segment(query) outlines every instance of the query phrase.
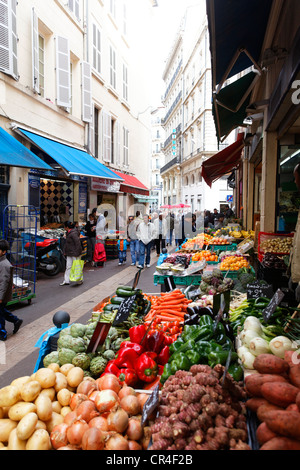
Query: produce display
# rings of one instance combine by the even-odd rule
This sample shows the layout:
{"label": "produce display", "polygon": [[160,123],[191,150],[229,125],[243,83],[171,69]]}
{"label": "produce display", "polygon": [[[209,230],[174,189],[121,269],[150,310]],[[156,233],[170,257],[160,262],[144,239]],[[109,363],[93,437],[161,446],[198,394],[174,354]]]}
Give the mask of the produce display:
{"label": "produce display", "polygon": [[223,257],[221,262],[219,268],[222,271],[238,271],[243,268],[249,268],[250,266],[249,261],[244,256],[236,255],[230,255],[232,256],[227,256]]}
{"label": "produce display", "polygon": [[208,250],[203,250],[201,251],[196,253],[192,255],[192,261],[199,261],[204,259],[208,262],[218,262],[219,258],[216,254]]}
{"label": "produce display", "polygon": [[276,254],[270,253],[266,253],[263,258],[262,263],[263,266],[267,268],[276,269],[284,271],[287,269],[287,265],[282,257],[277,256]]}
{"label": "produce display", "polygon": [[202,279],[199,288],[202,294],[214,295],[218,293],[222,293],[228,291],[233,287],[234,283],[233,279],[228,278],[224,278],[223,273],[219,269],[215,268],[212,272],[203,272]]}
{"label": "produce display", "polygon": [[262,239],[260,245],[260,249],[262,252],[275,253],[289,254],[291,247],[292,247],[293,239],[292,237],[275,237],[271,238],[267,237],[266,239]]}
{"label": "produce display", "polygon": [[228,239],[224,237],[214,237],[210,240],[209,244],[212,245],[229,245],[230,243]]}

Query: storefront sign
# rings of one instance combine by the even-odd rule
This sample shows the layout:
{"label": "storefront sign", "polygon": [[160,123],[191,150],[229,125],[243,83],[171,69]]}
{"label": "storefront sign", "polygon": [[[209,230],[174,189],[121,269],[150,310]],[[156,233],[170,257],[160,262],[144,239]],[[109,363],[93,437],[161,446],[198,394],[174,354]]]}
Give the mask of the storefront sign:
{"label": "storefront sign", "polygon": [[119,192],[120,190],[120,183],[116,181],[98,178],[92,178],[91,183],[91,190],[95,191],[106,192]]}
{"label": "storefront sign", "polygon": [[85,184],[79,183],[79,189],[78,208],[78,213],[81,214],[85,214],[87,211],[87,185]]}

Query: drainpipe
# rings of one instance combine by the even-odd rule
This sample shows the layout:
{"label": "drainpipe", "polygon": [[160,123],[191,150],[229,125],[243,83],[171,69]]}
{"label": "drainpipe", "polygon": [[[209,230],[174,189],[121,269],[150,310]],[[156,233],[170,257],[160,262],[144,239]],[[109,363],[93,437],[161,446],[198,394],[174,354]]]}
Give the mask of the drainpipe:
{"label": "drainpipe", "polygon": [[[84,10],[83,17],[83,28],[84,32],[83,37],[83,61],[88,62],[89,62],[89,0],[84,0],[83,5],[83,12]],[[85,130],[87,146],[87,149],[90,150],[91,146],[91,138],[89,130],[90,130],[90,126],[89,123],[86,123]]]}

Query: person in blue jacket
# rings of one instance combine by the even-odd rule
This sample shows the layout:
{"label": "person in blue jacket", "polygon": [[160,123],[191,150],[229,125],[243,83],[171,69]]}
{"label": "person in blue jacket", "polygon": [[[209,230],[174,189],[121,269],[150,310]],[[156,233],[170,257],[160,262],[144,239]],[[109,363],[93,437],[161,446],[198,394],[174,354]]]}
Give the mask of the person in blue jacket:
{"label": "person in blue jacket", "polygon": [[118,251],[119,262],[119,266],[120,266],[126,263],[127,259],[127,249],[128,245],[127,240],[122,237],[121,236],[117,243]]}

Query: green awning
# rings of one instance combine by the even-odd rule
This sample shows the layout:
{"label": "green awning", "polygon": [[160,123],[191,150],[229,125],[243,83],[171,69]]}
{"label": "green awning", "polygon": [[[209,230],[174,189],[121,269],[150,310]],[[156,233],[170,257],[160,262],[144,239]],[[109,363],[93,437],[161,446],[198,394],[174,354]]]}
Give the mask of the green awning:
{"label": "green awning", "polygon": [[243,125],[243,122],[247,116],[247,109],[250,103],[251,92],[260,75],[256,72],[252,71],[250,72],[234,82],[222,88],[218,93],[214,93],[213,98],[213,109],[212,109],[216,127],[218,140],[222,142],[236,127]]}

